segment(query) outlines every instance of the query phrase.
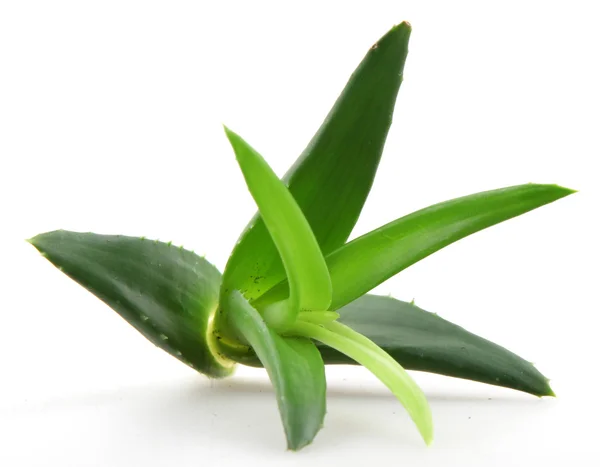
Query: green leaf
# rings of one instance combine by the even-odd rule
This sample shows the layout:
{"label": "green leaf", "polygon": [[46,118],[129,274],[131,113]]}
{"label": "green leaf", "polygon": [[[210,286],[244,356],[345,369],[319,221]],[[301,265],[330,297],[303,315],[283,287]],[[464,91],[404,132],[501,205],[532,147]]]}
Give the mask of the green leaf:
{"label": "green leaf", "polygon": [[[326,257],[333,286],[333,297],[330,310],[336,310],[363,295],[387,279],[433,253],[469,235],[552,202],[573,193],[573,190],[554,185],[527,184],[479,193],[443,202],[415,212],[387,224],[348,243]],[[258,299],[253,305],[262,307],[285,298],[289,294],[287,282],[283,281]]]}
{"label": "green leaf", "polygon": [[[298,160],[284,178],[293,196],[303,212],[311,227],[324,255],[343,245],[354,227],[372,185],[391,122],[396,98],[401,83],[411,28],[407,22],[394,27],[371,48],[350,79],[320,128]],[[224,273],[223,288],[243,290],[245,297],[252,301],[285,278],[285,271],[276,249],[261,217],[256,216],[242,235],[230,258]]]}
{"label": "green leaf", "polygon": [[28,241],[34,246],[52,263],[64,273],[102,300],[155,345],[191,367],[211,377],[223,377],[232,373],[234,362],[220,355],[212,328],[212,321],[218,305],[221,276],[218,270],[204,259],[191,252],[165,243],[132,237],[103,235],[72,232],[59,230],[38,235]]}
{"label": "green leaf", "polygon": [[250,305],[238,291],[234,291],[226,297],[226,317],[234,330],[239,334],[239,338],[248,342],[266,369],[275,390],[278,405],[289,449],[297,450],[310,443],[322,426],[326,409],[326,384],[324,366],[321,356],[314,343],[307,339],[295,337],[282,337],[269,328],[258,312]]}
{"label": "green leaf", "polygon": [[287,188],[279,179],[264,159],[237,134],[226,128],[224,128],[233,148],[249,189],[258,207],[263,219],[283,261],[290,286],[289,308],[291,312],[290,321],[294,322],[299,310],[327,310],[331,302],[332,290],[327,265],[312,231],[302,212]]}
{"label": "green leaf", "polygon": [[447,201],[407,215],[356,239],[337,250],[326,258],[333,286],[333,299],[330,309],[335,310],[363,295],[387,279],[413,264],[448,245],[478,231],[512,218],[571,194],[572,190],[554,185],[527,184],[480,193]]}
{"label": "green leaf", "polygon": [[[340,316],[339,321],[372,341],[387,352],[405,369],[428,372],[510,388],[539,396],[554,396],[546,378],[529,362],[506,349],[414,305],[388,297],[366,295],[338,310]],[[326,364],[357,364],[351,358],[323,344],[317,344]],[[235,356],[236,361],[245,365],[261,367],[261,363],[251,350],[245,354]]]}
{"label": "green leaf", "polygon": [[[514,389],[539,396],[554,396],[547,380],[531,363],[502,347],[469,332],[464,329],[418,307],[413,304],[382,296],[366,295],[338,310],[340,316],[339,321],[368,338],[387,352],[406,369],[423,371],[482,382]],[[353,363],[348,357],[330,348],[321,346],[320,350],[326,364]]]}
{"label": "green leaf", "polygon": [[298,335],[315,339],[337,350],[363,366],[373,373],[381,382],[385,384],[403,405],[418,429],[426,444],[431,444],[433,437],[433,423],[430,408],[425,396],[419,387],[402,366],[380,347],[363,335],[337,321],[331,321],[324,325],[318,325],[313,323],[298,321],[292,331]]}

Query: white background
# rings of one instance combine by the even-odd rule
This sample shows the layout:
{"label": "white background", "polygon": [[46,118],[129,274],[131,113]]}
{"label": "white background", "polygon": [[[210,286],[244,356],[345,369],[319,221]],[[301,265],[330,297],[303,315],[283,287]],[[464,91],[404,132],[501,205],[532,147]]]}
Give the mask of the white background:
{"label": "white background", "polygon": [[[565,465],[598,465],[598,271],[598,172],[600,108],[600,39],[595,2],[376,2],[360,2],[57,2],[3,1],[0,5],[0,318],[0,466],[88,466],[369,465]],[[531,359],[551,380],[559,399],[545,400],[481,384],[414,373],[432,403],[437,441],[426,449],[399,403],[364,368],[328,368],[329,396],[325,426],[312,445],[298,453],[287,452],[274,398],[265,373],[241,368],[231,380],[211,382],[153,347],[103,304],[58,272],[22,240],[55,228],[146,236],[180,244],[204,254],[222,270],[232,245],[255,209],[220,126],[223,122],[245,137],[282,174],[305,146],[369,46],[402,19],[412,22],[413,36],[394,121],[375,186],[353,237],[418,208],[461,195],[525,182],[558,183],[581,192],[450,246],[382,285],[377,291],[409,300]]]}

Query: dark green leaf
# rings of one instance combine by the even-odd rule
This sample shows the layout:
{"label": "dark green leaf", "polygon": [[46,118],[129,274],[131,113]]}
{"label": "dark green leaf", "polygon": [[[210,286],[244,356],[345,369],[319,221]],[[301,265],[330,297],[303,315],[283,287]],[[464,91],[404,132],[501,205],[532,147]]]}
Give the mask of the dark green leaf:
{"label": "dark green leaf", "polygon": [[223,377],[232,373],[233,362],[219,355],[212,329],[212,320],[218,305],[221,276],[218,270],[203,258],[181,248],[160,242],[131,237],[102,235],[64,231],[52,231],[35,237],[29,241],[53,264],[112,308],[151,342],[193,368],[211,377]]}
{"label": "dark green leaf", "polygon": [[[359,215],[371,187],[379,162],[392,117],[395,102],[402,76],[410,32],[410,24],[402,23],[391,30],[373,46],[354,73],[319,130],[284,179],[310,225],[324,255],[336,249],[346,241]],[[233,252],[224,273],[223,289],[242,289],[247,299],[253,300],[285,278],[285,271],[277,251],[261,218],[257,216],[247,228]]]}
{"label": "dark green leaf", "polygon": [[[540,396],[552,396],[553,394],[547,380],[532,364],[506,349],[495,344],[414,305],[391,298],[372,295],[366,295],[339,310],[341,322],[367,337],[385,350],[396,360],[407,369],[436,373],[510,388]],[[348,357],[329,348],[319,347],[327,364],[336,363],[352,363]]]}
{"label": "dark green leaf", "polygon": [[308,339],[295,337],[282,337],[270,329],[259,314],[244,298],[239,292],[235,291],[227,296],[226,318],[241,339],[245,340],[254,350],[267,371],[275,390],[279,409],[286,435],[289,449],[297,450],[310,443],[316,435],[323,423],[326,407],[326,385],[323,361],[314,343]]}
{"label": "dark green leaf", "polygon": [[233,148],[249,189],[259,209],[261,216],[282,259],[290,286],[290,297],[287,305],[290,324],[294,322],[300,310],[327,310],[331,302],[332,290],[328,269],[318,244],[306,219],[288,189],[272,170],[262,156],[237,134],[225,127],[227,136]]}

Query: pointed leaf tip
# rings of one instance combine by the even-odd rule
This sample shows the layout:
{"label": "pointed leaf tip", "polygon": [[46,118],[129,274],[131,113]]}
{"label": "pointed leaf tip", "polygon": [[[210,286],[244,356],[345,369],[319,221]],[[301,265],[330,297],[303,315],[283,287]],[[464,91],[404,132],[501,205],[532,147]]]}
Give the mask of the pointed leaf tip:
{"label": "pointed leaf tip", "polygon": [[232,136],[238,136],[236,133],[231,130],[224,124],[222,124],[223,128],[224,131],[228,139],[231,141]]}
{"label": "pointed leaf tip", "polygon": [[396,25],[392,28],[388,34],[411,34],[412,32],[412,26],[410,22],[406,21],[402,21],[402,22]]}
{"label": "pointed leaf tip", "polygon": [[556,185],[548,185],[554,187],[557,191],[558,193],[562,193],[562,194],[561,198],[578,192],[578,190],[573,189],[554,184]]}
{"label": "pointed leaf tip", "polygon": [[404,48],[405,52],[412,29],[411,24],[405,21],[394,26],[370,48],[370,53],[380,53],[389,49],[395,55],[399,52],[397,50],[399,43],[403,49]]}

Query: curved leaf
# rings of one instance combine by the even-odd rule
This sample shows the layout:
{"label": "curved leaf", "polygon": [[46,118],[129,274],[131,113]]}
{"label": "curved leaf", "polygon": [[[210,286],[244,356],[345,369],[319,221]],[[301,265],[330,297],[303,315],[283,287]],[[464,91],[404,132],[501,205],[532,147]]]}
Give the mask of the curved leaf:
{"label": "curved leaf", "polygon": [[254,350],[267,371],[275,390],[279,409],[286,435],[289,449],[298,450],[312,441],[323,424],[326,407],[326,385],[323,361],[314,343],[308,339],[293,337],[282,337],[270,329],[259,314],[244,298],[237,290],[227,296],[227,319],[232,327]]}
{"label": "curved leaf", "polygon": [[[225,127],[226,134],[230,141],[250,191],[258,206],[260,213],[284,264],[290,286],[289,309],[290,319],[292,323],[300,310],[327,310],[331,302],[332,291],[330,278],[326,263],[313,233],[303,214],[286,186],[279,179],[264,159],[250,145],[234,132]],[[228,294],[226,288],[223,293]]]}
{"label": "curved leaf", "polygon": [[[476,381],[517,390],[540,396],[554,396],[547,379],[532,364],[508,350],[412,304],[391,298],[373,295],[366,295],[338,310],[340,322],[366,337],[383,349],[407,370],[416,370]],[[317,344],[326,364],[355,364],[356,362],[344,354],[322,344]],[[236,359],[240,363],[251,366],[261,366],[260,361],[250,352]]]}
{"label": "curved leaf", "polygon": [[331,309],[335,310],[365,294],[377,285],[413,264],[446,246],[471,234],[524,213],[573,193],[573,191],[556,185],[546,185],[528,184],[474,194],[441,203],[410,214],[364,235],[343,246],[327,257],[334,293]]}
{"label": "curved leaf", "polygon": [[[284,179],[311,227],[324,255],[343,245],[352,231],[372,185],[391,122],[396,98],[402,79],[411,27],[407,22],[394,27],[372,47],[353,74],[320,128],[298,160],[286,175]],[[225,270],[222,288],[243,290],[245,297],[252,301],[286,277],[283,265],[261,217],[257,215],[247,227],[233,251]]]}
{"label": "curved leaf", "polygon": [[204,259],[191,252],[165,243],[132,237],[71,232],[59,230],[38,235],[28,241],[34,246],[51,262],[63,272],[103,301],[154,344],[193,368],[211,377],[223,377],[232,373],[234,362],[219,354],[212,328],[212,320],[218,306],[219,291],[221,276],[218,270]]}

